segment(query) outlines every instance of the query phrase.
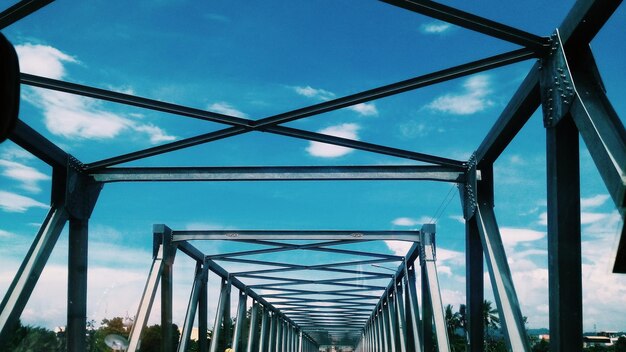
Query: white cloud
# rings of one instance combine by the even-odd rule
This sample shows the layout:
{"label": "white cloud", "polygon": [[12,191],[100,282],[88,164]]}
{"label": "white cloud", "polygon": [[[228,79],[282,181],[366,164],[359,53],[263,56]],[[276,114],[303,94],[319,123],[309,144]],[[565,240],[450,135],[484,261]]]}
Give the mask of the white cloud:
{"label": "white cloud", "polygon": [[398,241],[392,240],[394,241],[385,241],[385,243],[390,250],[396,255],[401,256],[405,256],[413,244],[412,242],[402,241]]}
{"label": "white cloud", "polygon": [[35,157],[27,151],[21,148],[15,146],[11,146],[3,150],[2,155],[1,153],[0,158],[8,160],[19,160],[21,161],[26,160],[30,160],[35,159]]}
{"label": "white cloud", "polygon": [[50,207],[45,204],[28,197],[13,193],[4,191],[0,191],[0,208],[7,212],[17,212],[22,213],[33,207],[38,208],[44,208],[46,209]]}
{"label": "white cloud", "polygon": [[488,107],[493,105],[493,102],[486,97],[491,93],[489,86],[489,77],[486,75],[477,75],[467,79],[463,85],[465,91],[460,94],[447,94],[439,97],[426,106],[428,109],[439,112],[460,115],[470,115],[484,110]]}
{"label": "white cloud", "polygon": [[547,226],[547,222],[548,216],[547,212],[542,212],[539,216],[539,220],[536,222],[540,225]]}
{"label": "white cloud", "polygon": [[247,118],[248,116],[247,114],[237,109],[232,105],[226,102],[218,102],[211,104],[208,108],[208,110],[227,115],[243,118]]}
{"label": "white cloud", "polygon": [[307,86],[303,87],[299,86],[295,86],[297,87],[293,87],[294,91],[298,94],[309,98],[313,98],[326,101],[326,100],[330,100],[334,98],[335,94],[329,91],[322,89],[318,89]]}
{"label": "white cloud", "polygon": [[545,237],[547,233],[538,231],[522,228],[515,228],[503,227],[500,229],[504,246],[513,246],[521,242],[526,242],[539,240]]}
{"label": "white cloud", "polygon": [[379,113],[374,103],[361,103],[348,107],[348,110],[349,109],[356,112],[362,116],[377,116]]}
{"label": "white cloud", "polygon": [[[353,151],[353,149],[319,142],[310,142],[308,148],[306,149],[309,154],[313,156],[327,158],[331,158],[343,156]],[[355,140],[358,140],[357,130],[361,127],[357,124],[351,123],[346,123],[341,125],[331,126],[317,132],[319,133],[339,137]]]}
{"label": "white cloud", "polygon": [[465,224],[465,219],[463,215],[452,215],[448,216],[449,219],[454,220],[462,224]]}
{"label": "white cloud", "polygon": [[[113,138],[125,131],[133,131],[147,134],[152,144],[172,140],[176,137],[169,136],[161,129],[149,124],[140,124],[126,117],[102,110],[98,101],[84,97],[51,90],[33,88],[24,93],[24,98],[32,104],[43,110],[46,128],[53,134],[72,139],[108,139]],[[62,52],[55,48],[43,45],[24,44],[15,46],[19,55],[21,71],[57,79],[64,79],[66,74],[65,63],[78,63],[75,58]]]}
{"label": "white cloud", "polygon": [[73,57],[62,52],[54,47],[44,45],[28,44],[16,45],[15,49],[19,57],[20,71],[26,73],[57,79],[62,79],[65,75],[65,70],[64,63],[77,63],[78,61]]}
{"label": "white cloud", "polygon": [[443,22],[442,22],[437,21],[422,25],[422,30],[424,33],[431,34],[441,34],[447,31],[452,27],[451,24]]}
{"label": "white cloud", "polygon": [[414,226],[420,224],[417,219],[410,218],[406,217],[399,217],[401,218],[397,218],[392,221],[392,224],[398,226]]}
{"label": "white cloud", "polygon": [[609,217],[610,215],[611,214],[604,213],[600,213],[582,212],[581,215],[581,224],[585,225],[586,224],[592,224],[596,222],[601,221]]}
{"label": "white cloud", "polygon": [[26,190],[35,193],[42,191],[37,184],[41,181],[49,180],[50,176],[46,175],[34,168],[11,160],[0,159],[0,165],[3,169],[2,174],[7,177],[21,182],[21,187]]}
{"label": "white cloud", "polygon": [[609,195],[605,194],[599,194],[597,195],[592,197],[586,198],[581,198],[581,208],[594,208],[602,205],[609,199]]}
{"label": "white cloud", "polygon": [[16,236],[13,233],[3,230],[0,229],[0,238],[4,238],[4,239]]}
{"label": "white cloud", "polygon": [[149,124],[134,124],[133,129],[138,132],[142,132],[146,133],[149,137],[151,144],[157,144],[163,142],[167,142],[175,140],[177,137],[169,135],[162,129],[152,124],[148,123]]}

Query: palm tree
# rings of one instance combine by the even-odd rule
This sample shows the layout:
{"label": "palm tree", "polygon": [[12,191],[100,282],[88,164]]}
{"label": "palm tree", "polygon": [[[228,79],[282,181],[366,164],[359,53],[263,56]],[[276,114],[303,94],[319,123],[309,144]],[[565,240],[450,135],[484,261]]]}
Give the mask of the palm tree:
{"label": "palm tree", "polygon": [[456,329],[461,327],[461,317],[459,313],[457,312],[453,312],[453,306],[449,304],[445,306],[445,318],[448,334],[450,337],[454,335],[456,330]]}
{"label": "palm tree", "polygon": [[500,322],[498,313],[497,309],[492,307],[492,302],[488,301],[489,300],[484,300],[483,305],[483,321],[484,327],[486,330],[488,336],[490,327],[494,329],[499,329]]}

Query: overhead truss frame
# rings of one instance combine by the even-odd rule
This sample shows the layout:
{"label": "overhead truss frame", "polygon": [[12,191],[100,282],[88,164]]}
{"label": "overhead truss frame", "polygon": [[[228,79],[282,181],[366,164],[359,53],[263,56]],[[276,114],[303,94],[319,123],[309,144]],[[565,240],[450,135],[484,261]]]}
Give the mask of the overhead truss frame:
{"label": "overhead truss frame", "polygon": [[[589,45],[622,1],[577,1],[560,26],[548,36],[539,36],[428,0],[383,0],[389,4],[521,46],[520,49],[284,113],[255,120],[236,117],[82,85],[21,73],[22,84],[45,88],[227,125],[224,129],[108,159],[85,162],[76,159],[19,119],[8,138],[52,167],[51,209],[0,305],[0,341],[5,341],[22,313],[63,227],[69,222],[68,307],[67,337],[69,351],[84,351],[87,286],[88,221],[105,182],[198,181],[425,180],[458,183],[466,220],[468,341],[469,351],[482,351],[483,257],[486,263],[509,348],[516,351],[529,351],[519,306],[493,208],[493,164],[538,107],[542,105],[547,138],[549,277],[550,285],[550,327],[553,352],[577,350],[582,342],[573,336],[582,336],[582,310],[580,246],[580,191],[577,160],[570,153],[578,150],[578,135],[582,137],[623,220],[626,212],[626,131],[607,97]],[[464,161],[287,127],[282,124],[530,59],[537,61],[470,160]],[[127,168],[120,164],[251,132],[263,132],[335,145],[426,163],[418,166],[256,167]],[[442,323],[439,311],[427,302],[437,300],[438,290],[426,290],[424,311],[420,313],[416,302],[415,267],[408,262],[401,265],[367,319],[351,302],[369,299],[368,291],[334,289],[337,325],[360,326],[359,351],[379,351],[391,348],[406,351],[421,351],[432,342],[431,334],[418,334]],[[206,258],[188,242],[210,234],[174,232],[170,238],[162,237],[155,251],[153,270],[145,292],[153,290],[160,279],[163,302],[171,298],[171,267],[176,249],[197,259],[198,265],[190,301],[198,303],[187,312],[190,317],[206,308],[204,283],[209,270],[223,277],[223,292],[244,284],[237,278],[268,278],[269,272],[225,273],[214,261],[243,260],[235,254]],[[252,313],[265,329],[260,345],[283,346],[285,351],[304,345],[304,350],[313,350],[317,342],[309,335],[304,335],[305,322],[319,322],[305,297],[308,291],[288,287],[300,285],[306,280],[284,280],[277,286],[282,290],[267,298],[285,300],[290,304],[269,313],[255,305]],[[310,250],[338,251],[333,242],[389,239],[393,235],[405,240],[408,235],[358,232],[325,234],[326,245],[311,246]],[[16,22],[52,2],[48,0],[23,0],[0,13],[0,29]],[[429,237],[419,240],[422,284],[427,288],[436,287]],[[239,231],[235,241],[261,241],[276,251],[295,250],[298,246],[275,242],[298,233],[267,236]],[[613,271],[626,274],[626,232],[623,227]],[[272,307],[247,286],[241,292]],[[302,270],[301,266],[285,263],[277,272]],[[164,331],[172,324],[167,309],[162,315]],[[445,337],[438,331],[437,344],[445,351]],[[345,269],[340,266],[324,268],[335,274]],[[219,307],[226,312],[229,305],[220,299]],[[376,257],[370,264],[393,258]],[[142,315],[150,309],[142,303]],[[210,236],[229,236],[214,231]],[[282,311],[294,314],[291,321]],[[175,343],[164,337],[166,346]],[[334,286],[347,283],[335,280]]]}

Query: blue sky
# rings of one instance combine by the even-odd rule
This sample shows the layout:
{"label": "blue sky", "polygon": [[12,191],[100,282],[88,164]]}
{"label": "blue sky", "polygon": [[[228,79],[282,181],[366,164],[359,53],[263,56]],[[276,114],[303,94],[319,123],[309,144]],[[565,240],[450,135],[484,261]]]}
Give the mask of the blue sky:
{"label": "blue sky", "polygon": [[[516,46],[374,1],[269,1],[238,4],[228,1],[199,2],[162,0],[126,2],[96,1],[82,3],[56,2],[2,31],[18,49],[21,71],[252,119],[257,119],[516,49]],[[430,182],[244,182],[238,183],[107,184],[91,219],[89,317],[94,319],[134,313],[151,262],[151,231],[153,223],[164,223],[175,229],[354,229],[369,230],[414,229],[431,220],[442,203],[448,204],[437,220],[440,276],[444,303],[457,306],[464,301],[464,230],[457,190],[446,184]],[[467,161],[534,62],[529,61],[287,124],[293,127]],[[539,110],[496,163],[496,212],[522,307],[531,327],[547,327],[545,132]],[[220,125],[24,86],[20,118],[68,152],[86,163],[219,129]],[[583,147],[581,163],[585,329],[626,330],[626,277],[610,273],[621,222],[590,157]],[[405,160],[261,133],[253,133],[135,162],[129,166],[380,165],[411,164]],[[0,294],[5,292],[48,209],[51,169],[9,141],[0,146]],[[549,35],[562,20],[573,2],[444,2],[539,35]],[[591,44],[611,99],[622,121],[626,115],[626,48],[623,31],[626,17],[623,5]],[[67,239],[63,234],[22,318],[24,322],[47,326],[64,325]],[[182,320],[193,264],[177,258],[178,321]],[[380,252],[406,252],[407,246],[380,243]]]}

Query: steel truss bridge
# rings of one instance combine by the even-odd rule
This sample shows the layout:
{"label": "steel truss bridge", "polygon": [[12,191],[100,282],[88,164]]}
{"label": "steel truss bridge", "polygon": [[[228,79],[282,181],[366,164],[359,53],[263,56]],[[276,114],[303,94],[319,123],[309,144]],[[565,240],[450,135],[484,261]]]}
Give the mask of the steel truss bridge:
{"label": "steel truss bridge", "polygon": [[[49,165],[54,170],[50,210],[0,305],[0,342],[9,339],[12,327],[16,324],[65,225],[69,223],[67,341],[68,351],[85,351],[87,295],[88,222],[104,183],[117,182],[320,180],[432,180],[458,184],[466,222],[467,338],[468,351],[483,351],[484,344],[482,315],[484,294],[483,258],[486,264],[509,351],[530,351],[521,313],[494,212],[493,164],[540,105],[543,111],[547,142],[550,337],[552,351],[576,351],[582,347],[582,303],[579,156],[579,135],[585,143],[619,212],[624,219],[626,183],[626,132],[606,95],[589,44],[622,1],[578,1],[552,34],[539,36],[428,0],[382,0],[395,6],[518,45],[519,49],[351,95],[256,120],[246,119],[10,70],[17,61],[12,46],[3,40],[2,65],[3,70],[0,141],[8,138]],[[450,351],[437,279],[434,225],[426,224],[418,231],[179,231],[155,224],[153,262],[131,334],[129,350],[134,352],[160,286],[164,350],[186,350],[196,314],[200,331],[212,330],[215,342],[223,330],[225,317],[230,317],[230,294],[233,287],[239,292],[237,322],[242,322],[251,300],[250,332],[243,333],[243,324],[237,324],[231,337],[235,351],[241,351],[242,336],[248,335],[247,351],[316,351],[319,345],[345,340],[359,351],[430,351],[435,341],[440,351]],[[286,123],[526,60],[537,61],[471,158],[463,161],[286,127]],[[20,84],[69,93],[226,125],[220,130],[103,160],[83,163],[18,119],[16,100]],[[425,163],[421,166],[213,167],[160,167],[140,168],[118,167],[125,163],[255,131],[358,149]],[[181,340],[172,342],[172,269],[176,252],[182,252],[197,263]],[[353,259],[329,263],[303,264],[249,259],[249,255],[275,253],[287,251],[321,251]],[[411,250],[403,257],[349,248],[352,244],[391,239],[412,242]],[[1,29],[46,6],[51,1],[23,0],[0,13]],[[259,245],[262,249],[206,255],[195,246],[195,242],[222,240]],[[222,278],[218,309],[213,326],[207,324],[207,275],[211,273]],[[626,234],[622,231],[613,272],[626,274]],[[354,265],[393,263],[393,272],[348,269]],[[230,273],[218,263],[236,263],[249,269]],[[208,346],[205,340],[199,350],[216,352],[217,344]],[[418,303],[416,280],[419,273],[422,296]],[[314,291],[306,285],[329,288]]]}

